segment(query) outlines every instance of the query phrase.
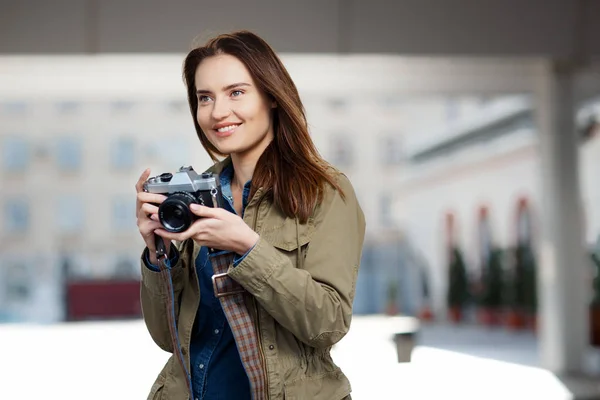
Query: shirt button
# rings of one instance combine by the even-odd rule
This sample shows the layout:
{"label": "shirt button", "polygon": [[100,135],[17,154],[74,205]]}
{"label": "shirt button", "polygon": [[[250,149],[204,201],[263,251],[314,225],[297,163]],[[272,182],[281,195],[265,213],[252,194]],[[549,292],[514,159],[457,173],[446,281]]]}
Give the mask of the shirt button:
{"label": "shirt button", "polygon": [[202,369],[204,368],[204,364],[199,364],[199,368]]}
{"label": "shirt button", "polygon": [[219,332],[219,329],[215,329],[214,332],[216,334],[220,333]]}
{"label": "shirt button", "polygon": [[272,345],[269,345],[269,350],[273,350],[274,349],[274,345],[270,344]]}

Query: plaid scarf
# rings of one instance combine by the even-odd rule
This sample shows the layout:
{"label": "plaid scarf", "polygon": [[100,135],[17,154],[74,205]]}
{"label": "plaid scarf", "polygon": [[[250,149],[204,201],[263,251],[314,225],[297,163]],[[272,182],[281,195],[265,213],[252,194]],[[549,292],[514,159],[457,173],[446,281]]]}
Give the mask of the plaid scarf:
{"label": "plaid scarf", "polygon": [[233,262],[234,254],[230,252],[220,252],[209,255],[213,269],[214,274],[212,278],[214,294],[220,300],[224,313],[232,331],[243,365],[248,376],[253,400],[262,400],[266,398],[266,372],[263,364],[257,327],[246,304],[246,300],[250,295],[244,290],[242,286],[227,275],[227,270]]}

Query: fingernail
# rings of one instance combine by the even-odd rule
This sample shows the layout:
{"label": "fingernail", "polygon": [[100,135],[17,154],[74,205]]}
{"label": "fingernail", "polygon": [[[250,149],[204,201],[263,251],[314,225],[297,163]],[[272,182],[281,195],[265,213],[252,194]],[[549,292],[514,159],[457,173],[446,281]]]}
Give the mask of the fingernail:
{"label": "fingernail", "polygon": [[196,211],[200,210],[200,208],[201,206],[197,204],[191,204],[190,207],[192,210],[196,210]]}

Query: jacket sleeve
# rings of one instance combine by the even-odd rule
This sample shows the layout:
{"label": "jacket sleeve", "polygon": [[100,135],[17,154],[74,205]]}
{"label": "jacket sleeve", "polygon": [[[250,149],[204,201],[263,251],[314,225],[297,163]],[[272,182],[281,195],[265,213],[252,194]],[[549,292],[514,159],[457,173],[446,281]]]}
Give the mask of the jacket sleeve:
{"label": "jacket sleeve", "polygon": [[255,246],[237,267],[229,269],[228,274],[245,288],[277,322],[290,331],[301,341],[313,347],[328,347],[339,341],[349,330],[352,314],[352,305],[365,232],[365,219],[349,180],[341,173],[338,182],[344,193],[345,199],[333,188],[325,190],[322,202],[315,211],[314,218],[315,230],[308,246],[303,269],[296,268],[288,257],[261,237]]}
{"label": "jacket sleeve", "polygon": [[[146,264],[148,249],[146,248],[142,254],[141,261],[142,279],[140,296],[143,319],[150,334],[155,343],[162,349],[173,354],[173,349],[167,313],[168,309],[169,295],[168,285],[163,272],[159,272],[152,269]],[[169,258],[176,261],[170,271],[173,284],[173,290],[175,305],[175,317],[177,322],[179,314],[179,300],[184,282],[184,275],[182,265],[184,261],[177,250],[176,246],[170,246],[173,250]]]}

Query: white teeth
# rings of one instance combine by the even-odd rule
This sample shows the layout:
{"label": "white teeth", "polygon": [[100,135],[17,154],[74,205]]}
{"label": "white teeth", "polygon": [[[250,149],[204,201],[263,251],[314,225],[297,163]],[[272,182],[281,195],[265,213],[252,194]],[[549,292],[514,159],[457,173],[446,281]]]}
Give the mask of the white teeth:
{"label": "white teeth", "polygon": [[232,125],[224,127],[218,129],[218,132],[225,132],[230,131],[237,127],[239,125]]}

